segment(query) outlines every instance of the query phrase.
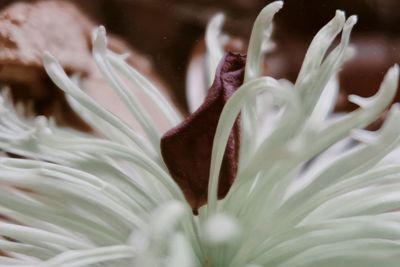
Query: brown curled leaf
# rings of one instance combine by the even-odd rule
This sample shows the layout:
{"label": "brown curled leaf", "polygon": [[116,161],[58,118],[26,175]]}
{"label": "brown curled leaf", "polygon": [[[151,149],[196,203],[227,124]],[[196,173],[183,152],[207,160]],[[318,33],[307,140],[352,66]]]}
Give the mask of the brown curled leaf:
{"label": "brown curled leaf", "polygon": [[[183,191],[194,212],[197,212],[198,207],[206,203],[209,178],[211,156],[213,141],[220,115],[225,104],[230,97],[243,83],[246,56],[241,54],[232,53],[228,53],[222,60],[217,70],[215,79],[204,102],[198,109],[179,125],[165,133],[161,140],[161,152],[165,163],[171,175]],[[222,198],[226,195],[234,180],[237,170],[240,143],[240,137],[239,118],[238,118],[229,137],[220,173],[218,191],[218,197]]]}

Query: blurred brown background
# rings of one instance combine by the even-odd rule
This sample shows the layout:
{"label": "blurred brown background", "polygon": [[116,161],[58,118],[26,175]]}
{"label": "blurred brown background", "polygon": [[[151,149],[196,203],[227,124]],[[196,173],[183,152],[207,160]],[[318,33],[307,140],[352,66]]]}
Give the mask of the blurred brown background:
{"label": "blurred brown background", "polygon": [[[106,26],[107,30],[123,38],[133,47],[151,60],[154,70],[166,84],[183,110],[186,109],[184,91],[186,70],[196,44],[202,41],[206,24],[210,17],[218,11],[225,12],[227,19],[225,27],[230,34],[247,40],[254,20],[260,10],[271,1],[253,0],[233,0],[229,1],[199,0],[186,1],[180,0],[74,0],[75,3],[98,23]],[[386,69],[400,60],[400,0],[285,0],[284,8],[276,15],[274,37],[278,44],[278,49],[266,58],[267,73],[279,78],[284,77],[293,81],[295,79],[309,42],[316,32],[333,17],[336,9],[344,10],[347,15],[358,14],[359,21],[352,36],[352,43],[358,47],[359,52],[354,60],[347,64],[341,75],[341,85],[344,96],[350,91],[367,97],[376,91]],[[0,8],[17,1],[0,0]],[[347,105],[339,102],[338,109],[349,109]]]}

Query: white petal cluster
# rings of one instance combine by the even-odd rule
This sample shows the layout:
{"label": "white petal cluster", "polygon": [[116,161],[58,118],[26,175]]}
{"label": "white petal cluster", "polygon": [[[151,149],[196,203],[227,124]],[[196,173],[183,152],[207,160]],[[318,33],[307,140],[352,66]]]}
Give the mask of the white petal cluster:
{"label": "white petal cluster", "polygon": [[[104,137],[98,138],[67,129],[59,128],[45,118],[27,119],[11,106],[8,96],[3,95],[0,112],[0,149],[26,158],[0,157],[0,266],[39,267],[79,266],[148,267],[168,266],[172,267],[279,267],[398,266],[400,258],[400,165],[393,159],[400,141],[400,111],[397,104],[390,108],[388,117],[380,130],[372,133],[361,129],[375,120],[391,104],[398,86],[399,70],[396,65],[388,71],[377,94],[367,99],[353,96],[349,99],[360,107],[349,114],[331,114],[338,88],[335,78],[342,65],[353,52],[348,47],[350,32],[357,20],[353,15],[347,19],[339,10],[333,19],[318,32],[311,44],[296,83],[261,76],[261,64],[273,16],[282,6],[282,2],[274,2],[263,9],[255,23],[249,45],[245,81],[224,107],[214,140],[211,163],[208,204],[202,207],[198,216],[194,216],[180,189],[170,176],[161,158],[159,144],[161,135],[149,113],[126,85],[126,80],[136,83],[168,119],[171,127],[180,122],[180,116],[151,83],[128,65],[122,56],[114,54],[106,49],[105,29],[101,27],[93,34],[93,56],[105,79],[121,97],[142,127],[143,135],[132,129],[89,97],[66,74],[56,60],[47,53],[44,58],[47,73],[66,94],[75,110]],[[242,112],[242,141],[238,175],[228,195],[222,200],[217,200],[218,177],[227,140],[236,117]],[[222,54],[221,34],[222,16],[212,20],[207,36],[211,75]],[[330,50],[333,41],[341,33],[339,45]]]}

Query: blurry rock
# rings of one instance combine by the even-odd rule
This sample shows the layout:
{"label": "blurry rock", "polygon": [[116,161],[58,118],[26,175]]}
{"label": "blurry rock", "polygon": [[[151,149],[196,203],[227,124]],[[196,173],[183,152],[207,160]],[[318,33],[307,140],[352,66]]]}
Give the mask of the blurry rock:
{"label": "blurry rock", "polygon": [[[83,80],[89,93],[95,96],[101,94],[106,106],[111,107],[121,105],[117,102],[110,102],[110,99],[116,99],[112,91],[108,91],[109,97],[104,97],[104,91],[100,91],[107,86],[97,71],[91,55],[91,32],[97,25],[85,16],[75,5],[68,1],[39,1],[35,2],[20,2],[12,4],[0,11],[0,82],[10,86],[16,99],[26,102],[33,100],[34,104],[34,111],[40,114],[54,116],[59,124],[72,126],[84,130],[89,130],[88,126],[76,115],[68,105],[63,93],[51,82],[44,70],[41,57],[44,51],[49,51],[57,58],[68,74],[78,74]],[[154,73],[149,61],[131,48],[123,41],[115,37],[109,37],[109,48],[118,53],[128,52],[130,56],[126,60],[139,71],[162,87],[166,88]]]}
{"label": "blurry rock", "polygon": [[90,53],[88,49],[88,34],[94,25],[80,13],[74,6],[67,2],[59,1],[42,1],[31,4],[27,3],[16,3],[3,10],[0,15],[1,26],[0,37],[2,48],[0,51],[0,62],[3,68],[17,67],[22,66],[26,68],[32,69],[36,67],[42,68],[42,54],[44,50],[50,51],[60,62],[67,72],[78,72],[88,76],[90,69]]}

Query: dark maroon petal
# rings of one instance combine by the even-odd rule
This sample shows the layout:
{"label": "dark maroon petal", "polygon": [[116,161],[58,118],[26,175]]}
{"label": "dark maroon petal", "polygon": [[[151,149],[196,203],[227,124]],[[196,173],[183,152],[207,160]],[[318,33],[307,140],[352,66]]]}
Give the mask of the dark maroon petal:
{"label": "dark maroon petal", "polygon": [[[213,140],[220,115],[225,104],[229,98],[243,83],[246,56],[241,54],[228,53],[222,60],[216,72],[216,76],[214,81],[203,104],[191,115],[179,125],[165,133],[161,140],[161,152],[165,163],[168,168],[171,175],[183,191],[194,212],[207,201],[207,193]],[[227,193],[233,182],[236,175],[238,161],[240,141],[240,131],[238,118],[230,135],[221,168],[218,191],[218,197],[223,198]]]}

